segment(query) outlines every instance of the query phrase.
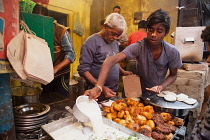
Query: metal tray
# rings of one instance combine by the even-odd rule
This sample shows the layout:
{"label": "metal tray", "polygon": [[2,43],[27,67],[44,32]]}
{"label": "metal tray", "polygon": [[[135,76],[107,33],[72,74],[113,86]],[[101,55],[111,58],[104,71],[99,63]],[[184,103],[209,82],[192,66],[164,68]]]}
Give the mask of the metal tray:
{"label": "metal tray", "polygon": [[[109,125],[115,128],[118,127],[118,131],[119,130],[127,134],[134,134],[139,138],[141,138],[142,134],[141,134],[130,129],[126,127],[115,122],[104,117],[103,116],[103,121],[107,122]],[[183,125],[179,127],[176,127],[176,131],[172,134],[175,135],[169,140],[173,140],[180,130],[180,129]],[[152,140],[153,139],[146,136],[142,135],[145,137]]]}
{"label": "metal tray", "polygon": [[45,119],[41,119],[37,121],[17,121],[16,120],[15,125],[24,126],[29,126],[36,125],[42,123],[46,123],[48,120],[48,118],[43,118]]}
{"label": "metal tray", "polygon": [[15,121],[24,122],[29,122],[38,121],[44,119],[48,119],[48,115],[49,113],[46,114],[40,117],[26,118],[24,118],[16,116],[15,116],[14,120],[15,118]]}
{"label": "metal tray", "polygon": [[22,118],[27,118],[40,117],[47,114],[50,110],[50,106],[38,103],[36,104],[26,104],[14,107],[14,113],[15,117]]}
{"label": "metal tray", "polygon": [[[112,124],[114,124],[118,126],[120,128],[126,129],[124,128],[129,129],[127,130],[134,132],[132,133],[136,133],[141,135],[143,135],[139,133],[132,130],[128,128],[113,121],[106,118],[105,116],[107,113],[106,114],[103,110],[102,112],[103,116],[103,119],[105,119],[112,122]],[[179,132],[181,128],[182,128],[184,124],[183,122],[183,125],[178,127],[176,125],[176,130],[173,134],[174,136],[169,140],[173,140]],[[119,100],[124,98],[118,97],[114,98],[113,96],[110,100],[112,100],[114,101]],[[179,117],[175,117],[173,118],[178,118],[183,120],[183,121],[185,120]],[[108,100],[106,101],[100,102],[100,104],[105,102],[110,101]],[[102,110],[102,105],[100,105],[100,106]],[[146,96],[145,99],[147,98]],[[149,95],[148,97],[150,97]],[[126,98],[125,99],[126,101]]]}
{"label": "metal tray", "polygon": [[[73,116],[72,115],[67,117],[66,117],[62,119],[52,122],[48,124],[43,125],[42,128],[52,139],[54,139],[52,135],[51,134],[55,131],[59,129],[61,129],[66,126],[69,125],[73,124],[73,123],[77,122],[77,119]],[[124,133],[132,136],[135,135],[136,137],[141,139],[142,140],[152,140],[152,139],[139,133],[138,133],[127,128],[126,127],[119,124],[104,117],[103,116],[103,120],[104,124],[108,125]]]}
{"label": "metal tray", "polygon": [[[114,127],[112,125],[116,126],[115,125],[120,128],[118,129],[121,131],[122,128],[123,132],[125,131],[129,131],[131,134],[131,132],[136,135],[143,135],[139,133],[132,130],[128,128],[113,121],[108,119],[104,116],[103,115],[103,120],[108,121],[109,121],[109,124],[113,124],[109,126],[111,126]],[[182,126],[183,128],[184,122],[183,125],[178,127],[176,125],[176,131],[174,132],[173,133],[174,136],[169,140],[173,140],[179,132],[181,128]],[[182,119],[183,121],[185,120],[183,119]],[[179,117],[174,117],[177,118]],[[180,117],[179,119],[181,119]]]}
{"label": "metal tray", "polygon": [[161,107],[172,109],[192,109],[197,107],[198,106],[198,102],[197,101],[194,105],[190,105],[183,102],[178,101],[170,102],[169,102],[165,100],[163,99],[165,98],[159,97],[155,94],[148,92],[144,93],[142,93],[142,97],[141,97],[142,99],[147,101],[151,104],[156,106]]}

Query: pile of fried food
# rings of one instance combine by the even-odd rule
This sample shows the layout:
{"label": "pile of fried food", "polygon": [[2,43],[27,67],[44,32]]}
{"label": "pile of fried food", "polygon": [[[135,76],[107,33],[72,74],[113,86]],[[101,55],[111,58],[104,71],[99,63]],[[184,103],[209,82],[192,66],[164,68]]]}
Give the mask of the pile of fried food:
{"label": "pile of fried food", "polygon": [[176,130],[176,126],[178,127],[183,125],[183,120],[179,118],[175,118],[169,113],[164,112],[158,113],[154,111],[153,107],[149,105],[145,106],[144,104],[134,100],[130,98],[129,97],[126,101],[125,99],[118,100],[112,103],[111,106],[105,106],[101,109],[106,112],[107,112],[106,116],[107,118],[116,122],[132,130],[152,138],[156,140],[170,140],[173,136],[173,134]]}

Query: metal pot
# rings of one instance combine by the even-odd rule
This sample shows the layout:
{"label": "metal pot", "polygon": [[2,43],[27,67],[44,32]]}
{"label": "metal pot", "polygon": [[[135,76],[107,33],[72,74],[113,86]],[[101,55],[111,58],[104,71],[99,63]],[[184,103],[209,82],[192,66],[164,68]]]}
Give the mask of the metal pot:
{"label": "metal pot", "polygon": [[188,115],[190,109],[196,108],[198,105],[198,103],[196,103],[193,105],[189,105],[182,102],[177,101],[173,102],[169,102],[164,100],[163,98],[156,96],[156,94],[148,93],[143,93],[141,98],[142,102],[146,105],[152,105],[155,111],[166,112],[170,113],[174,116],[179,117],[183,117],[187,115]]}
{"label": "metal pot", "polygon": [[76,101],[76,99],[78,96],[77,92],[78,94],[78,81],[74,80],[75,79],[70,79],[69,84],[69,93],[68,98],[73,100]]}
{"label": "metal pot", "polygon": [[12,98],[13,106],[17,106],[30,103],[39,103],[39,97],[42,91],[42,88],[41,87],[37,87],[23,86],[19,86],[17,87],[13,87],[11,88],[12,92]]}
{"label": "metal pot", "polygon": [[78,96],[81,95],[83,95],[85,91],[85,87],[86,83],[85,79],[83,77],[79,77],[81,76],[77,73],[74,73],[73,75],[75,80],[78,81],[78,93],[77,91]]}

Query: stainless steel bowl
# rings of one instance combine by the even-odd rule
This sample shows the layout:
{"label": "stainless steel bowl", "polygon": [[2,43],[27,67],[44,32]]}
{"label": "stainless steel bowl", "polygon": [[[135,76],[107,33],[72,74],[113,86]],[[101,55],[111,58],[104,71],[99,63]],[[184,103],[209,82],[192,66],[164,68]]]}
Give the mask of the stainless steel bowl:
{"label": "stainless steel bowl", "polygon": [[170,113],[175,116],[178,117],[183,117],[187,115],[188,115],[190,109],[196,108],[198,106],[198,102],[197,102],[193,105],[189,105],[183,102],[178,101],[170,102],[166,101],[161,97],[155,96],[157,95],[152,93],[146,92],[148,93],[143,93],[141,99],[144,104],[148,105],[152,105],[155,111],[166,112]]}

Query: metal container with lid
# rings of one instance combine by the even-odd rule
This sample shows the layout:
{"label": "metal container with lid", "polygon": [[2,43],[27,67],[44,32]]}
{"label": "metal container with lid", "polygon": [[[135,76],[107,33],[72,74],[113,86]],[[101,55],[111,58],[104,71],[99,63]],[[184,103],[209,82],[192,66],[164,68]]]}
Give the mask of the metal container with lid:
{"label": "metal container with lid", "polygon": [[147,93],[142,93],[142,97],[141,98],[145,104],[149,104],[153,106],[156,111],[166,112],[170,113],[175,116],[179,117],[183,117],[187,115],[188,115],[190,109],[196,108],[198,106],[198,102],[194,103],[196,104],[190,105],[189,105],[183,102],[178,101],[170,102],[164,100],[163,98],[156,96],[157,95],[149,92],[145,92]]}
{"label": "metal container with lid", "polygon": [[80,95],[83,95],[85,91],[86,81],[86,80],[77,73],[74,73],[73,75],[75,80],[78,81],[78,93],[76,94]]}
{"label": "metal container with lid", "polygon": [[26,86],[22,85],[24,86],[15,86],[11,88],[12,92],[12,98],[13,106],[17,106],[25,104],[34,103],[39,103],[39,97],[43,89],[40,87],[30,86]]}

